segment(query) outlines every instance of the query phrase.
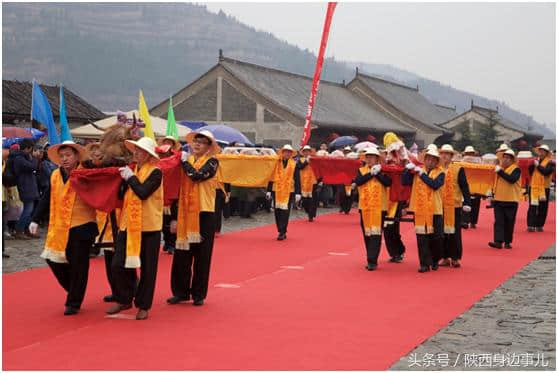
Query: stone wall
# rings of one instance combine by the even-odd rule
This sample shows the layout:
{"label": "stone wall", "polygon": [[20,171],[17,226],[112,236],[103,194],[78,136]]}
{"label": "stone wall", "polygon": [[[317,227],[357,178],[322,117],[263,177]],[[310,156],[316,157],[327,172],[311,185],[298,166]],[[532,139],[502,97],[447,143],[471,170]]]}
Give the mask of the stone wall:
{"label": "stone wall", "polygon": [[217,81],[215,80],[196,93],[185,100],[185,101],[174,107],[174,113],[177,121],[185,120],[192,121],[216,121],[217,95]]}

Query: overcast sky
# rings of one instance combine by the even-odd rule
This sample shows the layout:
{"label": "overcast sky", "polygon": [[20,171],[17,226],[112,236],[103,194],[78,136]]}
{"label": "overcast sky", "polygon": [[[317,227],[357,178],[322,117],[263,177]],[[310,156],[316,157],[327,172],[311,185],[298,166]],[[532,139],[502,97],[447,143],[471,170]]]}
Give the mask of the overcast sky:
{"label": "overcast sky", "polygon": [[[390,64],[460,89],[505,102],[513,108],[531,115],[539,122],[555,123],[555,5],[524,3],[391,3],[339,3],[334,14],[327,54],[340,60]],[[221,10],[258,29],[270,32],[279,38],[317,53],[320,41],[327,3],[207,3],[208,9],[215,12]]]}

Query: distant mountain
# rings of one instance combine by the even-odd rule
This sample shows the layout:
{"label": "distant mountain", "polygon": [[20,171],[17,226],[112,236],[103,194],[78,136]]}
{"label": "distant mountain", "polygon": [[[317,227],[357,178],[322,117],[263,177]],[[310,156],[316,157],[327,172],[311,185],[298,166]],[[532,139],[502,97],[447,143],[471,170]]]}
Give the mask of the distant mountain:
{"label": "distant mountain", "polygon": [[[313,76],[316,56],[308,50],[303,50],[266,32],[259,31],[238,21],[222,12],[210,13],[205,6],[185,3],[2,3],[2,56],[3,79],[33,80],[53,84],[62,83],[105,112],[137,107],[139,88],[143,89],[149,106],[153,106],[193,81],[217,63],[218,49],[223,49],[226,56],[306,75]],[[466,110],[473,95],[424,79],[420,76],[389,65],[369,64],[358,64],[365,71],[420,86],[420,91],[434,102],[458,107],[458,111]],[[353,79],[355,63],[347,63],[330,58],[324,62],[323,79],[340,82]],[[502,104],[478,96],[474,101],[481,105],[484,100],[499,106],[502,114],[519,123],[529,123],[529,117]],[[539,125],[530,119],[534,127]]]}

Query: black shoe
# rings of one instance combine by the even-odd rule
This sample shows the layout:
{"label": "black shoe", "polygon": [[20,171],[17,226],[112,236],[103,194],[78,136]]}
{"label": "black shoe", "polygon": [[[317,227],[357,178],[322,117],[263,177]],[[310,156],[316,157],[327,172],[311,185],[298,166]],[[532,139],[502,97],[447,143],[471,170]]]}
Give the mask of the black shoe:
{"label": "black shoe", "polygon": [[528,227],[528,232],[535,232],[536,230],[536,228],[534,227]]}
{"label": "black shoe", "polygon": [[366,269],[369,271],[373,271],[377,269],[377,265],[373,264],[367,264],[369,265],[365,266],[365,270]]}
{"label": "black shoe", "polygon": [[476,229],[476,224],[471,223],[471,227],[472,229]]}
{"label": "black shoe", "polygon": [[419,273],[424,273],[430,271],[430,268],[427,266],[421,266],[418,270]]}
{"label": "black shoe", "polygon": [[500,249],[502,249],[502,243],[500,242],[489,242],[488,245],[493,248]]}
{"label": "black shoe", "polygon": [[469,224],[465,223],[464,222],[461,226],[462,229],[467,229],[469,228]]}
{"label": "black shoe", "polygon": [[537,227],[536,230],[538,232],[543,232],[543,227]]}
{"label": "black shoe", "polygon": [[281,241],[286,239],[286,234],[282,233],[283,234],[279,234],[277,238],[277,240]]}
{"label": "black shoe", "polygon": [[184,297],[173,296],[167,299],[167,303],[172,305],[177,304],[181,302],[184,302],[189,301],[189,297],[184,298]]}
{"label": "black shoe", "polygon": [[111,295],[104,296],[103,301],[106,302],[116,302],[116,300],[114,296],[114,295],[111,294]]}
{"label": "black shoe", "polygon": [[194,306],[202,306],[204,304],[204,300],[202,299],[195,299],[193,303]]}
{"label": "black shoe", "polygon": [[437,271],[439,267],[438,263],[436,263],[432,265],[431,268],[433,271]]}
{"label": "black shoe", "polygon": [[310,217],[309,220],[309,222],[313,222],[313,217]]}
{"label": "black shoe", "polygon": [[80,309],[69,306],[66,306],[64,311],[64,315],[74,315],[78,313]]}
{"label": "black shoe", "polygon": [[512,249],[512,247],[510,243],[505,243],[504,248],[507,249]]}

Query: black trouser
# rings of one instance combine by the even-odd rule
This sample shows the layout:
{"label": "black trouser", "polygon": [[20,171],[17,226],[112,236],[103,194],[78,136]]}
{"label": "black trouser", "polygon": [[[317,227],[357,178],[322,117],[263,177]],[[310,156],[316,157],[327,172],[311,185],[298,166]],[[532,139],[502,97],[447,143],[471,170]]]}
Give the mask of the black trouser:
{"label": "black trouser", "polygon": [[111,290],[111,294],[114,294],[115,292],[114,282],[112,272],[112,260],[114,255],[114,251],[110,251],[105,249],[103,252],[104,257],[106,274],[109,285]]}
{"label": "black trouser", "polygon": [[476,225],[477,225],[479,216],[481,199],[482,199],[480,195],[471,195],[471,211],[469,212],[462,212],[463,216],[463,222],[466,223],[470,223]]}
{"label": "black trouser", "polygon": [[461,206],[454,209],[454,219],[455,233],[451,234],[444,234],[443,245],[443,259],[451,258],[453,260],[460,260],[462,256],[461,217],[462,210]]}
{"label": "black trouser", "polygon": [[348,196],[346,195],[345,188],[342,184],[338,187],[340,210],[340,212],[349,213],[352,206],[352,194]]}
{"label": "black trouser", "polygon": [[[381,233],[378,235],[374,235],[366,236],[365,233],[364,226],[362,218],[362,212],[363,211],[359,210],[360,216],[360,222],[361,228],[363,235],[366,249],[367,257],[367,261],[369,265],[377,265],[378,258],[380,253],[381,243]],[[385,213],[382,212],[382,227]]]}
{"label": "black trouser", "polygon": [[285,210],[277,208],[276,203],[274,211],[275,215],[275,220],[277,228],[279,234],[286,234],[289,221],[290,211],[293,204],[294,196],[292,192],[289,198],[288,205],[288,209]]}
{"label": "black trouser", "polygon": [[[546,201],[539,201],[539,205],[536,206],[529,204],[528,214],[527,219],[527,223],[528,227],[544,227],[546,220],[548,209],[548,204],[550,193],[550,189],[546,187],[545,191]],[[530,189],[528,189],[529,199],[529,203],[531,202],[530,195]]]}
{"label": "black trouser", "polygon": [[154,295],[157,271],[161,233],[160,231],[150,232],[141,232],[141,238],[140,259],[141,267],[139,284],[137,281],[137,274],[135,268],[125,268],[127,231],[119,231],[117,238],[115,251],[112,261],[112,272],[114,287],[113,294],[119,304],[131,304],[133,299],[136,307],[145,310],[149,310],[152,305]]}
{"label": "black trouser", "polygon": [[225,194],[221,189],[217,189],[216,191],[215,206],[215,232],[221,233],[222,225],[223,214],[225,203]]}
{"label": "black trouser", "polygon": [[517,202],[507,202],[493,201],[494,209],[494,215],[495,219],[494,224],[494,242],[504,243],[511,243],[513,239],[513,234],[518,204]]}
{"label": "black trouser", "polygon": [[200,221],[200,234],[202,238],[201,243],[194,243],[190,244],[189,250],[185,250],[177,249],[174,253],[171,272],[171,290],[173,295],[185,299],[189,299],[191,295],[194,300],[205,299],[207,295],[211,261],[214,239],[215,227],[214,212],[201,212],[199,217]]}
{"label": "black trouser", "polygon": [[171,250],[175,248],[176,240],[176,233],[171,233],[170,229],[171,221],[173,220],[171,215],[164,214],[163,217],[163,221],[162,232],[165,248]]}
{"label": "black trouser", "polygon": [[430,266],[438,262],[441,258],[442,254],[443,228],[443,219],[441,215],[434,215],[433,222],[434,233],[430,234],[416,234],[420,266],[423,267]]}
{"label": "black trouser", "polygon": [[384,226],[384,237],[387,250],[391,258],[402,256],[405,252],[405,247],[402,241],[400,231],[400,221],[402,212],[403,202],[398,202],[397,210],[394,217],[394,221],[389,224]]}
{"label": "black trouser", "polygon": [[65,306],[79,309],[83,301],[85,294],[88,280],[89,264],[89,251],[95,240],[95,236],[79,234],[74,231],[70,230],[68,241],[65,252],[68,263],[58,263],[48,260],[47,262],[52,271],[59,283],[67,292],[67,296]]}
{"label": "black trouser", "polygon": [[314,184],[312,188],[312,196],[310,197],[303,197],[302,199],[302,203],[303,207],[309,218],[313,218],[316,217],[317,209],[318,206],[319,190],[320,189],[317,184]]}

